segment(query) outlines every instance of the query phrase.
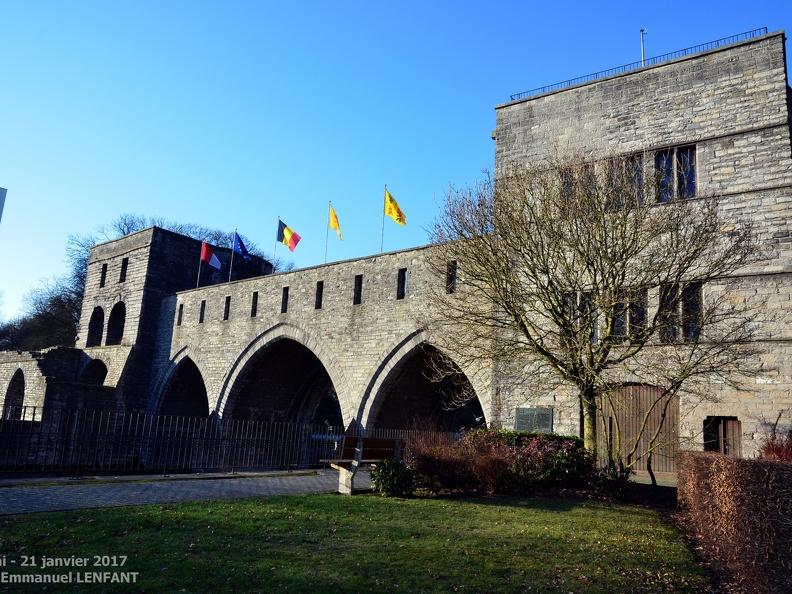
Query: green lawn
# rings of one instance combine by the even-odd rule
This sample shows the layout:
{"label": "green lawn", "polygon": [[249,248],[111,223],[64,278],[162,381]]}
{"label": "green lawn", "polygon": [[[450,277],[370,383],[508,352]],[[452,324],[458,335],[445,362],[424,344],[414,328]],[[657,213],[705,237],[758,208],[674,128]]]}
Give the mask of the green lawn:
{"label": "green lawn", "polygon": [[[71,572],[74,580],[86,572],[137,572],[136,584],[50,584],[46,591],[245,592],[560,592],[700,592],[709,585],[678,532],[651,510],[579,499],[522,498],[419,498],[403,500],[374,496],[306,495],[37,514],[0,518],[0,578],[24,574],[52,575]],[[89,567],[42,568],[43,557],[66,559],[88,559]],[[0,591],[41,591],[42,586],[1,583]],[[93,567],[94,561],[119,564],[126,557],[123,567]],[[23,557],[36,559],[37,567],[20,568]],[[132,579],[132,573],[115,575]]]}

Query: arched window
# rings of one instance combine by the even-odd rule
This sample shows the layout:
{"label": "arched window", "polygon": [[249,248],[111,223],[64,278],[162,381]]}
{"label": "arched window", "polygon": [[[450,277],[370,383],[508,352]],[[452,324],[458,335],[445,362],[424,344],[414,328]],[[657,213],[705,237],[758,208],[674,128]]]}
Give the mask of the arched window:
{"label": "arched window", "polygon": [[5,395],[4,406],[2,412],[2,418],[6,420],[21,420],[22,414],[24,403],[24,398],[25,384],[24,375],[21,369],[17,369],[12,377]]}
{"label": "arched window", "polygon": [[100,307],[95,307],[91,315],[88,328],[88,333],[86,343],[86,347],[91,347],[100,346],[104,328],[104,310]]}
{"label": "arched window", "polygon": [[105,344],[107,346],[116,345],[120,345],[123,337],[124,331],[126,312],[125,304],[122,302],[118,302],[112,309],[109,316],[107,328],[107,334]]}

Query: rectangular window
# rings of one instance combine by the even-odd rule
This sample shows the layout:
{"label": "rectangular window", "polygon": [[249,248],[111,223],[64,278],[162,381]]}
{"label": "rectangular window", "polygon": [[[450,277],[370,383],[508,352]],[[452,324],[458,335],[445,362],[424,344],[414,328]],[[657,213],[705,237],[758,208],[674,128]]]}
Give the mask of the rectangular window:
{"label": "rectangular window", "polygon": [[457,261],[452,261],[447,263],[446,276],[446,294],[452,294],[456,292],[457,276]]}
{"label": "rectangular window", "polygon": [[612,195],[610,199],[612,209],[622,209],[625,205],[636,204],[643,204],[644,199],[643,190],[644,181],[643,170],[643,155],[637,154],[624,157],[618,157],[611,160],[609,165],[610,185]]}
{"label": "rectangular window", "polygon": [[407,268],[400,268],[398,271],[397,288],[396,300],[403,300],[405,297],[407,289]]}
{"label": "rectangular window", "polygon": [[712,416],[705,418],[703,428],[703,439],[704,451],[710,451],[728,455],[733,455],[737,457],[741,457],[741,423],[737,417]]}
{"label": "rectangular window", "polygon": [[250,317],[252,318],[256,317],[257,313],[258,299],[258,292],[254,292],[252,293],[251,304],[251,310]]}
{"label": "rectangular window", "polygon": [[353,305],[358,305],[362,303],[362,289],[363,275],[361,274],[355,276],[354,282]]}
{"label": "rectangular window", "polygon": [[623,293],[618,295],[616,302],[613,308],[613,325],[612,336],[617,340],[621,339],[622,340],[627,337],[628,323],[628,304]]}
{"label": "rectangular window", "polygon": [[102,264],[100,280],[100,285],[99,283],[100,288],[104,287],[106,283],[106,279],[108,266],[105,262],[104,264]]}
{"label": "rectangular window", "polygon": [[646,289],[635,289],[631,294],[628,308],[629,326],[629,335],[632,340],[642,340],[646,331],[647,313],[648,293]]}
{"label": "rectangular window", "polygon": [[206,302],[207,301],[203,300],[201,302],[199,316],[199,323],[204,323],[205,316]]}
{"label": "rectangular window", "polygon": [[683,288],[681,294],[681,308],[682,336],[684,341],[696,341],[701,337],[702,315],[702,285],[699,283],[692,283]]}
{"label": "rectangular window", "polygon": [[323,303],[323,295],[324,281],[317,281],[316,285],[315,300],[315,309],[322,309]]}
{"label": "rectangular window", "polygon": [[225,299],[224,309],[223,320],[226,321],[229,319],[230,312],[231,296],[226,296]]}
{"label": "rectangular window", "polygon": [[578,323],[580,328],[583,333],[588,335],[589,342],[594,345],[598,340],[598,312],[593,293],[587,292],[582,292],[579,298],[579,314]]}
{"label": "rectangular window", "polygon": [[660,295],[658,316],[660,340],[665,343],[670,343],[681,339],[685,341],[695,341],[700,338],[702,327],[702,286],[699,282],[681,286],[675,285],[664,285],[660,287]]}
{"label": "rectangular window", "polygon": [[655,166],[659,182],[657,201],[663,203],[672,201],[678,198],[692,198],[696,196],[696,146],[687,146],[668,149],[655,153]]}
{"label": "rectangular window", "polygon": [[127,272],[129,260],[129,258],[123,258],[121,266],[120,276],[119,279],[119,283],[121,283],[125,282],[127,276]]}
{"label": "rectangular window", "polygon": [[676,170],[677,194],[679,198],[692,198],[696,196],[696,158],[695,147],[689,146],[676,149]]}
{"label": "rectangular window", "polygon": [[182,325],[183,315],[183,310],[184,306],[183,304],[179,304],[178,310],[177,321],[177,326],[181,326]]}
{"label": "rectangular window", "polygon": [[527,431],[541,433],[553,433],[553,408],[516,408],[515,415],[514,429],[518,431]]}
{"label": "rectangular window", "polygon": [[661,286],[659,292],[658,329],[661,342],[668,343],[675,342],[678,338],[678,321],[679,289],[678,285],[665,284]]}
{"label": "rectangular window", "polygon": [[287,313],[288,309],[289,291],[289,286],[283,287],[282,292],[281,313]]}

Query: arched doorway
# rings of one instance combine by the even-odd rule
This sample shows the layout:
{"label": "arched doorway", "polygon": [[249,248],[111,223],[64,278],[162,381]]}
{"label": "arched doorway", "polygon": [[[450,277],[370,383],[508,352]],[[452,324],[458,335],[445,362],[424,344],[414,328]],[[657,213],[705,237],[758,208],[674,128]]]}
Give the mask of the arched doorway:
{"label": "arched doorway", "polygon": [[104,362],[98,359],[96,359],[89,362],[83,370],[80,376],[79,381],[82,383],[102,386],[107,376],[108,370]]}
{"label": "arched doorway", "polygon": [[25,382],[24,375],[21,369],[17,369],[13,375],[6,391],[4,402],[2,418],[6,420],[20,420],[22,417],[24,402]]}
{"label": "arched doorway", "polygon": [[254,356],[246,363],[230,392],[228,403],[223,413],[224,418],[264,421],[322,424],[338,427],[343,425],[341,410],[331,378],[321,362],[307,347],[292,339],[284,338],[272,343]]}
{"label": "arched doorway", "polygon": [[88,332],[86,342],[86,348],[100,346],[104,329],[104,310],[100,307],[95,307],[91,315],[88,328]]}
{"label": "arched doorway", "polygon": [[469,381],[457,367],[434,347],[425,343],[411,351],[394,369],[383,384],[377,397],[378,404],[374,420],[374,427],[392,429],[430,426],[434,429],[453,431],[481,426],[485,423],[482,407]]}
{"label": "arched doorway", "polygon": [[112,308],[108,319],[107,330],[107,334],[105,346],[120,345],[124,334],[124,330],[126,313],[126,308],[124,302],[118,302]]}
{"label": "arched doorway", "polygon": [[206,388],[200,371],[191,359],[187,358],[181,361],[167,383],[164,390],[160,408],[160,414],[177,416],[198,417],[209,417],[209,406]]}

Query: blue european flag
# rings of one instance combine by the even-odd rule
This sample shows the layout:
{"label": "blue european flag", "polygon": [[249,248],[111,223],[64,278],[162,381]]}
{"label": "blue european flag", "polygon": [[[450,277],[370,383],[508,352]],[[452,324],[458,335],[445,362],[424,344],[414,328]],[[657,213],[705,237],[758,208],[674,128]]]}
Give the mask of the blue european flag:
{"label": "blue european flag", "polygon": [[237,253],[241,255],[245,259],[250,259],[251,257],[244,245],[239,235],[235,231],[234,245],[233,250]]}

